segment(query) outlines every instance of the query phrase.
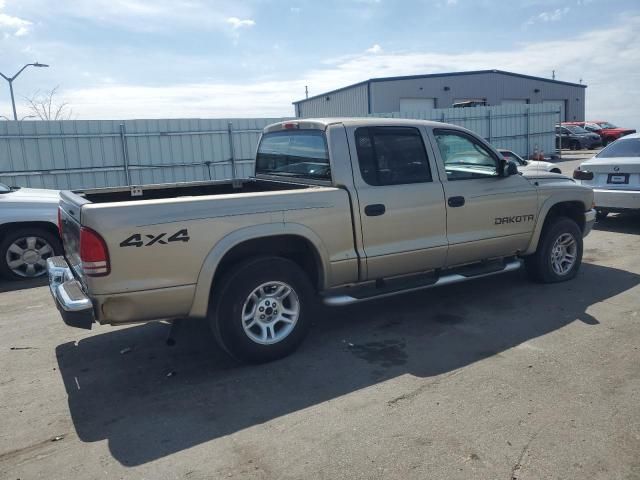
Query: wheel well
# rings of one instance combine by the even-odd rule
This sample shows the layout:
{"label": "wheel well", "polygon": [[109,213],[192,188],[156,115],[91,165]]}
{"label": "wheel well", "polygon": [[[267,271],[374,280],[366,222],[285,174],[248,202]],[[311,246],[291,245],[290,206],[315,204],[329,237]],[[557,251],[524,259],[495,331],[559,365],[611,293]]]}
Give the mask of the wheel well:
{"label": "wheel well", "polygon": [[320,290],[323,283],[323,271],[319,254],[314,246],[305,238],[295,235],[279,235],[248,240],[235,246],[224,255],[215,272],[212,285],[217,285],[217,281],[231,268],[238,263],[252,256],[271,255],[286,258],[298,264],[309,277],[316,288]]}
{"label": "wheel well", "polygon": [[547,214],[543,228],[547,226],[551,220],[560,217],[566,217],[574,220],[583,232],[585,227],[584,207],[584,203],[577,201],[570,202],[561,202],[553,205]]}
{"label": "wheel well", "polygon": [[554,168],[550,170],[550,172],[555,173],[562,173],[560,169],[558,168]]}
{"label": "wheel well", "polygon": [[45,221],[31,221],[27,222],[13,222],[7,223],[0,225],[0,241],[7,232],[17,229],[33,228],[42,229],[58,237],[59,237],[58,227],[53,223]]}

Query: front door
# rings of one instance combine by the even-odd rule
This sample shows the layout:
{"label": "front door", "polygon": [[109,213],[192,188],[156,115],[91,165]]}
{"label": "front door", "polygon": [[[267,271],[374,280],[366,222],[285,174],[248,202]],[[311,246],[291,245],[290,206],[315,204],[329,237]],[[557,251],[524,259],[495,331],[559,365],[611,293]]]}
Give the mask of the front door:
{"label": "front door", "polygon": [[423,128],[388,126],[349,128],[350,150],[357,153],[353,168],[367,269],[366,279],[375,279],[408,273],[424,271],[442,267],[446,258],[447,243],[446,234],[446,212],[442,185],[438,180],[435,161],[426,154]]}
{"label": "front door", "polygon": [[441,171],[447,207],[447,234],[449,245],[447,267],[485,259],[512,255],[526,250],[537,218],[537,189],[521,175],[501,176],[499,167],[502,160],[486,145],[479,139],[462,131],[450,129],[434,129],[433,133]]}

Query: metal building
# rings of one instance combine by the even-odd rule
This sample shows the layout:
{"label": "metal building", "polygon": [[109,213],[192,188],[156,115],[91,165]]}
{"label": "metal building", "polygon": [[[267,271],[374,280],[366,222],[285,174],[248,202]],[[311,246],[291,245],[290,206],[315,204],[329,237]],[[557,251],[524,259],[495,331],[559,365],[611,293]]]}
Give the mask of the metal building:
{"label": "metal building", "polygon": [[560,112],[560,121],[580,121],[585,119],[585,85],[497,70],[474,71],[379,78],[375,78],[305,99],[294,102],[296,117],[359,116],[371,114],[397,112],[405,113],[416,112],[424,112],[437,108],[450,108],[456,103],[469,101],[476,102],[491,106],[513,104],[547,104],[557,106]]}

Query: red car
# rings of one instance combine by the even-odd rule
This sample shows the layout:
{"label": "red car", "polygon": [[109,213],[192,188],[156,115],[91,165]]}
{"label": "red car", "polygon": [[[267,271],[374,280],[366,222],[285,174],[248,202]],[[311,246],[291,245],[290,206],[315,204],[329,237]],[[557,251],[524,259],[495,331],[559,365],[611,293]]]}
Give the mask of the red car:
{"label": "red car", "polygon": [[591,132],[601,135],[603,147],[621,137],[629,134],[636,133],[636,129],[629,129],[617,127],[609,122],[603,121],[585,121],[583,122],[563,122],[563,125],[577,125]]}

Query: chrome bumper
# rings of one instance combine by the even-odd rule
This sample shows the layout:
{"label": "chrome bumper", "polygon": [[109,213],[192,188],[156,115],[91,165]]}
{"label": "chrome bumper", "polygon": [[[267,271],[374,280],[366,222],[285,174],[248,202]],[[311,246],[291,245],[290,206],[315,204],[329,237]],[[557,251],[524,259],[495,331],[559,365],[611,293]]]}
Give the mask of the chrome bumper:
{"label": "chrome bumper", "polygon": [[583,233],[583,237],[586,237],[591,231],[594,225],[596,218],[596,210],[594,209],[588,210],[590,211],[585,212],[585,227]]}
{"label": "chrome bumper", "polygon": [[85,293],[80,283],[74,277],[71,269],[63,256],[57,256],[47,259],[47,267],[50,291],[56,303],[56,305],[64,321],[67,325],[79,328],[90,329],[94,319],[92,300]]}

